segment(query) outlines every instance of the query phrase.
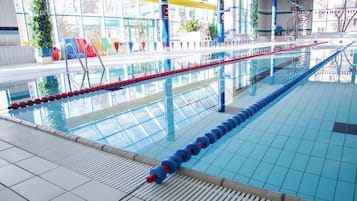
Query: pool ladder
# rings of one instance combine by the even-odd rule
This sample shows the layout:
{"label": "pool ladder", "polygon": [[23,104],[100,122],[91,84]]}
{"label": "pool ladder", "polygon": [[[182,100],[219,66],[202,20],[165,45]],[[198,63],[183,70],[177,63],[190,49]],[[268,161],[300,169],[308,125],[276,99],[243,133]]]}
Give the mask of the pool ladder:
{"label": "pool ladder", "polygon": [[89,70],[88,65],[87,48],[90,44],[94,50],[96,54],[97,59],[98,58],[103,69],[104,71],[105,69],[105,67],[101,58],[95,46],[93,46],[91,42],[87,42],[85,46],[84,47],[84,57],[85,61],[84,65],[83,63],[76,48],[75,48],[73,44],[69,43],[66,43],[64,46],[64,50],[66,67],[66,71],[67,73],[69,72],[69,68],[67,51],[67,47],[71,48],[75,54],[84,72],[86,72]]}

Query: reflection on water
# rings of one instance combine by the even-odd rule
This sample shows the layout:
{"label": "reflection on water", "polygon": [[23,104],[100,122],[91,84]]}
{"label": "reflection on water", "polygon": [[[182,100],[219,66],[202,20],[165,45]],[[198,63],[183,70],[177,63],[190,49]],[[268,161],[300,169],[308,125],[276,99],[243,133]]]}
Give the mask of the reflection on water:
{"label": "reflection on water", "polygon": [[[163,139],[177,140],[176,131],[188,127],[213,112],[224,111],[224,106],[239,98],[240,108],[244,108],[258,98],[280,86],[299,75],[322,59],[332,54],[335,50],[317,50],[303,49],[303,50],[232,63],[222,66],[139,83],[115,90],[104,90],[21,109],[2,112],[8,115],[23,119],[37,124],[53,128],[125,149],[135,151]],[[202,56],[189,61],[176,59],[123,66],[99,71],[79,72],[46,77],[33,80],[27,83],[13,86],[21,86],[21,90],[27,87],[28,95],[25,99],[57,94],[125,79],[147,75],[182,67],[186,68],[195,63],[204,62],[199,60],[210,58],[209,62],[219,59],[230,57],[235,54],[246,54],[245,53],[213,54]],[[355,56],[349,50],[339,56],[314,75],[310,77],[308,81],[349,82],[355,83],[355,72],[350,72],[356,65],[350,65],[356,61]],[[10,100],[20,100],[25,98],[17,98],[13,95]],[[14,93],[15,87],[4,89]],[[168,107],[170,101],[173,105]],[[168,88],[167,83],[171,83]],[[274,82],[271,82],[273,76]]]}

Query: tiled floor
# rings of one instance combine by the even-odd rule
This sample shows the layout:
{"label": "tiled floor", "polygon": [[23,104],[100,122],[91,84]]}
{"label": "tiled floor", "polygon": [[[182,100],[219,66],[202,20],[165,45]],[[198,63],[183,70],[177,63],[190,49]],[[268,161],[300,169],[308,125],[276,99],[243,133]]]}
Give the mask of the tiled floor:
{"label": "tiled floor", "polygon": [[97,182],[87,177],[60,166],[16,147],[3,141],[0,141],[0,200],[8,201],[19,200],[34,200],[38,201],[43,200],[54,200],[58,201],[61,200],[65,201],[74,200],[118,200],[126,194],[124,193]]}

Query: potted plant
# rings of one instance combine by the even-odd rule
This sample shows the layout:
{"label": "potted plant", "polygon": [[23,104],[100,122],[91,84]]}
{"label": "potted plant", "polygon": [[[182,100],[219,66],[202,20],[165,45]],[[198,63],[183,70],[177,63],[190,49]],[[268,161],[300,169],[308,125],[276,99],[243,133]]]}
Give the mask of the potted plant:
{"label": "potted plant", "polygon": [[36,60],[41,63],[48,63],[52,61],[51,54],[53,42],[52,39],[52,27],[49,16],[48,11],[48,4],[47,0],[32,0],[32,18],[30,22],[32,33],[31,41],[31,45],[35,48],[35,52]]}
{"label": "potted plant", "polygon": [[211,40],[216,40],[218,35],[217,30],[217,26],[215,22],[213,22],[209,24],[208,29],[208,33],[211,38]]}
{"label": "potted plant", "polygon": [[255,0],[253,4],[251,5],[252,7],[251,19],[252,21],[252,31],[251,36],[254,40],[258,37],[258,33],[257,30],[258,26],[259,10],[258,11],[259,4],[259,0]]}
{"label": "potted plant", "polygon": [[198,19],[194,19],[186,21],[181,25],[179,31],[183,32],[181,34],[181,41],[193,42],[197,42],[201,41],[203,37],[201,31],[201,27],[202,27]]}

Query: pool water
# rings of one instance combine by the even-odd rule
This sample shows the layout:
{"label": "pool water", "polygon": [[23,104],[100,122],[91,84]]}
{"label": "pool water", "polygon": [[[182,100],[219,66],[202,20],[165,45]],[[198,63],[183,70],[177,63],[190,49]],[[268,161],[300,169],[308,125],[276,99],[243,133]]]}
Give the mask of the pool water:
{"label": "pool water", "polygon": [[[351,127],[357,124],[357,94],[355,82],[355,72],[351,71],[352,49],[347,49],[316,73],[300,83],[281,98],[277,100],[200,153],[182,165],[209,174],[311,200],[357,200],[357,157],[357,136],[352,132],[337,132],[336,123],[341,123]],[[164,87],[166,79],[155,80],[113,91],[101,91],[71,99],[52,102],[44,105],[7,112],[9,115],[42,125],[47,126],[103,143],[161,160],[174,153],[177,149],[182,148],[243,109],[256,102],[304,72],[333,53],[336,49],[309,49],[243,61],[227,65],[170,77],[173,84],[174,133],[167,134],[165,114]],[[138,64],[124,69],[111,69],[108,74],[95,73],[87,75],[78,73],[69,78],[63,75],[55,76],[60,86],[55,90],[66,90],[106,82],[125,77],[135,76],[135,68],[137,74],[161,72],[162,62],[156,66],[154,62],[149,65]],[[219,101],[219,71],[223,71],[226,105],[225,112],[217,112]],[[175,69],[185,63],[185,68],[195,63],[177,59],[171,62]],[[198,56],[198,64],[200,59],[217,59],[216,55],[210,56]],[[227,52],[224,57],[228,58],[240,54]]]}

